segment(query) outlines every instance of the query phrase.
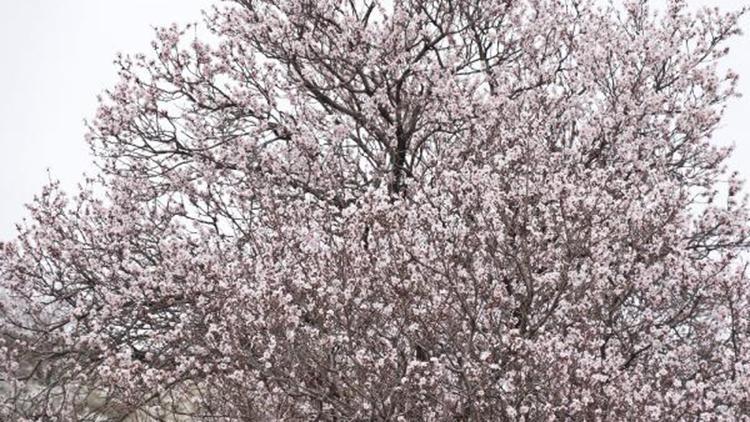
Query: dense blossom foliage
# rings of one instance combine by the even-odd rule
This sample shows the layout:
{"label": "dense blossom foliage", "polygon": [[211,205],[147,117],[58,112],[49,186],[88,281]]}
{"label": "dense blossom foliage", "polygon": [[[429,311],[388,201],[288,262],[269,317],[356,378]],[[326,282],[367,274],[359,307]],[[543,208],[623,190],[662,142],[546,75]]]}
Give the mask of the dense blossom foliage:
{"label": "dense blossom foliage", "polygon": [[52,183],[37,197],[17,239],[3,246],[0,260],[3,397],[0,417],[16,420],[704,420],[750,418],[750,283],[742,255],[750,234],[741,180],[724,168],[729,151],[710,142],[727,100],[735,95],[737,74],[717,71],[742,12],[688,11],[683,1],[673,0],[654,9],[647,0],[604,6],[593,0],[236,0],[207,12],[205,25],[158,29],[153,54],[119,57],[120,82],[103,97],[88,139],[102,171],[68,196]]}

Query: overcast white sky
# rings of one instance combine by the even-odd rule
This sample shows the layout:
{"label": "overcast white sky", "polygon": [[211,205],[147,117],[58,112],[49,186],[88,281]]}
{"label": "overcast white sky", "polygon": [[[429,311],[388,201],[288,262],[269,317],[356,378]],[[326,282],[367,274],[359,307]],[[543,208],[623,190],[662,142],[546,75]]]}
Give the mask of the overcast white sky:
{"label": "overcast white sky", "polygon": [[[0,240],[7,240],[15,234],[14,225],[25,216],[24,204],[29,202],[48,179],[47,168],[53,178],[59,179],[67,189],[74,189],[84,171],[92,170],[85,141],[83,119],[93,116],[96,105],[96,95],[114,83],[116,73],[112,60],[116,53],[149,52],[153,27],[166,25],[172,22],[187,23],[201,20],[201,10],[216,2],[211,0],[0,0]],[[733,51],[726,64],[742,76],[740,90],[748,95],[731,105],[717,138],[722,142],[737,143],[737,151],[731,165],[750,179],[750,78],[750,17],[746,17],[742,24],[748,34],[732,44]],[[687,0],[691,6],[708,5],[732,9],[748,4],[750,0]]]}

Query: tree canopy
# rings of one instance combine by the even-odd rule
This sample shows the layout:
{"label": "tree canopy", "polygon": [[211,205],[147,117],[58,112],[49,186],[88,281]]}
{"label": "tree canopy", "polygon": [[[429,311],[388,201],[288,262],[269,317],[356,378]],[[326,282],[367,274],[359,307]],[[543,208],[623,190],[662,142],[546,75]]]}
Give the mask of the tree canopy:
{"label": "tree canopy", "polygon": [[119,83],[104,94],[87,138],[101,170],[69,195],[51,183],[29,206],[30,218],[0,254],[0,369],[4,393],[0,416],[20,420],[426,420],[669,420],[730,419],[750,416],[750,284],[742,252],[748,246],[748,215],[740,178],[724,166],[730,151],[711,142],[726,103],[736,94],[737,74],[717,69],[743,12],[689,11],[683,1],[671,0],[658,10],[647,0],[604,6],[594,0],[235,0],[209,10],[202,25],[158,29],[151,53],[118,57]]}

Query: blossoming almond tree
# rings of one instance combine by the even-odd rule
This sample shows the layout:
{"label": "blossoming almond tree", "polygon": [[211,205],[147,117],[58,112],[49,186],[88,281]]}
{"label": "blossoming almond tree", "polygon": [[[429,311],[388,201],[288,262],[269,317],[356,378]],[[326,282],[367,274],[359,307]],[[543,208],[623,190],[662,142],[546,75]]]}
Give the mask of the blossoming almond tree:
{"label": "blossoming almond tree", "polygon": [[735,95],[736,75],[716,70],[743,12],[688,11],[683,1],[673,0],[657,12],[644,0],[604,7],[594,0],[237,0],[207,13],[208,40],[199,40],[193,27],[159,29],[152,54],[119,58],[120,82],[103,98],[88,138],[102,171],[68,196],[52,183],[36,199],[17,239],[3,247],[0,268],[4,298],[0,312],[4,400],[0,416],[16,420],[692,420],[750,418],[750,281],[741,254],[749,239],[748,216],[739,178],[724,169],[729,150],[710,143],[726,101]]}

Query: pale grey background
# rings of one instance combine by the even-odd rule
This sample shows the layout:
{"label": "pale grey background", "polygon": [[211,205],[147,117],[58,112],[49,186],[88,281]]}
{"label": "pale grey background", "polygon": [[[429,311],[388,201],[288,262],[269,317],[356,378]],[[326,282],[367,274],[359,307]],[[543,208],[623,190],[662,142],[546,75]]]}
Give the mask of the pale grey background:
{"label": "pale grey background", "polygon": [[[187,23],[201,20],[201,10],[216,2],[209,0],[0,0],[0,240],[7,240],[15,234],[14,225],[25,216],[24,204],[29,202],[49,177],[59,179],[66,189],[74,189],[84,171],[93,172],[84,138],[83,119],[92,117],[96,106],[96,95],[113,84],[116,74],[112,60],[117,53],[149,52],[154,26],[164,26],[172,22]],[[730,165],[750,179],[750,141],[747,137],[750,127],[750,15],[742,23],[748,34],[732,43],[732,53],[726,63],[743,77],[739,89],[748,95],[731,104],[717,138],[722,143],[736,143],[738,149]],[[706,5],[735,9],[749,3],[744,0],[687,0],[691,6]]]}

